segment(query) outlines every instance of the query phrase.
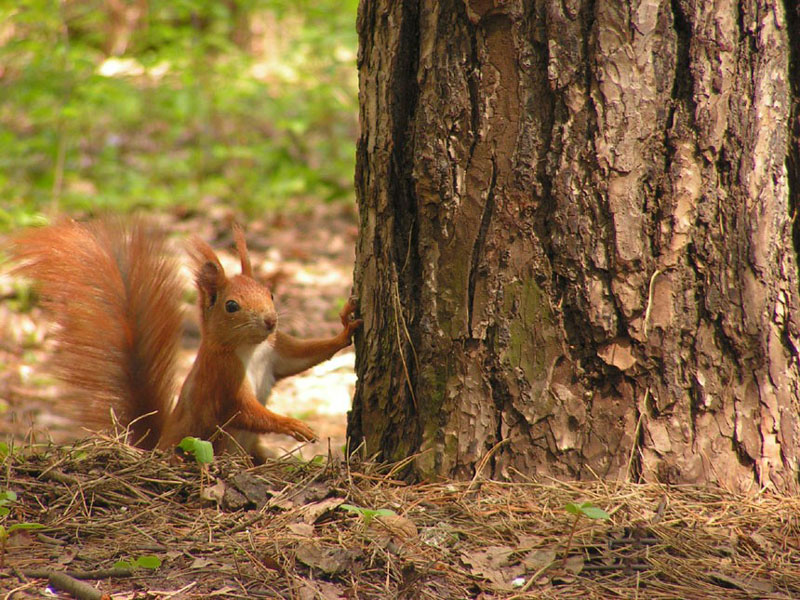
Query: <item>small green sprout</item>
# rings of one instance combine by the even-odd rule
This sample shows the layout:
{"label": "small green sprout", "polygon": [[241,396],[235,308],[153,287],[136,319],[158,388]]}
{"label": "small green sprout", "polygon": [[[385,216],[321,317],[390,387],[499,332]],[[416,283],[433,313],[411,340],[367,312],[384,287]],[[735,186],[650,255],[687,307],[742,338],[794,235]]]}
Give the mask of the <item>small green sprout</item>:
{"label": "small green sprout", "polygon": [[155,570],[159,568],[162,563],[161,559],[154,555],[144,555],[137,557],[134,561],[124,560],[120,560],[114,563],[113,567],[116,569],[122,569],[133,570],[140,568]]}
{"label": "small green sprout", "polygon": [[[3,524],[0,524],[0,567],[4,566],[7,543],[12,534],[18,531],[40,529],[44,527],[42,524],[36,523],[23,522],[13,524],[7,527]],[[6,518],[10,513],[10,509],[7,505],[17,501],[17,494],[13,491],[7,490],[0,493],[0,518]]]}
{"label": "small green sprout", "polygon": [[589,502],[584,502],[580,504],[571,503],[565,504],[565,510],[570,513],[579,517],[584,516],[590,519],[597,520],[609,520],[610,516],[607,512],[593,505]]}
{"label": "small green sprout", "polygon": [[12,449],[7,442],[0,442],[0,462],[2,462],[12,454]]}
{"label": "small green sprout", "polygon": [[194,437],[184,437],[181,441],[178,447],[180,448],[185,452],[193,455],[197,463],[201,465],[205,465],[213,462],[214,454],[211,442]]}
{"label": "small green sprout", "polygon": [[307,466],[314,467],[320,467],[325,465],[326,460],[324,456],[320,454],[318,454],[313,457],[307,462]]}
{"label": "small green sprout", "polygon": [[570,529],[568,540],[564,551],[563,564],[566,564],[573,537],[578,523],[581,517],[584,517],[595,520],[608,520],[611,518],[609,514],[603,510],[593,505],[589,501],[578,504],[574,503],[567,503],[564,508],[569,513],[575,515],[575,518]]}
{"label": "small green sprout", "polygon": [[10,510],[7,505],[11,503],[16,502],[17,496],[15,492],[10,490],[0,492],[0,517],[4,517],[9,514]]}
{"label": "small green sprout", "polygon": [[201,470],[200,477],[200,496],[203,497],[204,481],[208,474],[208,465],[213,462],[214,456],[213,446],[211,442],[194,437],[189,436],[182,439],[178,447],[185,452],[193,455]]}
{"label": "small green sprout", "polygon": [[361,516],[366,526],[368,526],[374,518],[381,516],[389,516],[396,515],[396,513],[389,509],[367,509],[348,504],[342,504],[338,507],[349,512],[355,513]]}

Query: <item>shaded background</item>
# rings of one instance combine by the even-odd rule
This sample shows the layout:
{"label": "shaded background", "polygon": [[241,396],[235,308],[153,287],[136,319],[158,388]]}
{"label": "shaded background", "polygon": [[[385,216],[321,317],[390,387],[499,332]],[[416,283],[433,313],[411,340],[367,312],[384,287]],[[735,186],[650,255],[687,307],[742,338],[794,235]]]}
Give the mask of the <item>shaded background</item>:
{"label": "shaded background", "polygon": [[219,2],[156,0],[57,1],[37,0],[7,4],[0,11],[0,118],[0,227],[21,224],[53,203],[68,211],[101,208],[123,210],[135,207],[191,210],[208,202],[224,203],[253,214],[300,198],[308,202],[351,200],[357,108],[355,0],[286,1],[234,0]]}

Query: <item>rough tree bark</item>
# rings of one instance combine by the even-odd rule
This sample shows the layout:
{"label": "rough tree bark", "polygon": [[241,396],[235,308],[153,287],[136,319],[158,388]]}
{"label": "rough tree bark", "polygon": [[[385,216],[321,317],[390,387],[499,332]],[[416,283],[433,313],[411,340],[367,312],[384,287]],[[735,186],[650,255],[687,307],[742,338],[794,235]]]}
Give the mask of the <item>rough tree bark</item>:
{"label": "rough tree bark", "polygon": [[603,0],[419,1],[362,0],[358,17],[361,124],[356,177],[361,224],[355,276],[365,327],[357,342],[359,379],[348,434],[389,461],[413,456],[416,475],[470,477],[480,465],[484,475],[634,478],[672,482],[716,481],[735,488],[772,485],[781,490],[797,490],[799,445],[798,270],[792,232],[800,180],[798,101],[800,18],[792,0]]}

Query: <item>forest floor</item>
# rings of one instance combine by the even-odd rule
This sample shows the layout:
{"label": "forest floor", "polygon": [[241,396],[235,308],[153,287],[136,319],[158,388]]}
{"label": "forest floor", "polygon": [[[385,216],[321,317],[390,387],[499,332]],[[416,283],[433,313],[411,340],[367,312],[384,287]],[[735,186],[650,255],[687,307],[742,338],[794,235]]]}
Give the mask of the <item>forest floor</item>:
{"label": "forest floor", "polygon": [[[52,349],[45,318],[11,279],[0,278],[0,440],[12,446],[7,454],[0,444],[0,533],[0,599],[54,597],[134,599],[187,598],[406,599],[477,598],[675,599],[740,598],[800,598],[800,499],[767,492],[733,493],[719,488],[609,482],[563,482],[547,479],[507,483],[482,479],[409,484],[402,479],[405,464],[387,465],[342,453],[346,415],[353,389],[352,352],[347,352],[306,375],[286,381],[273,393],[272,409],[303,418],[319,433],[322,443],[299,447],[283,438],[275,438],[276,457],[260,467],[239,456],[218,456],[205,470],[191,460],[137,450],[108,435],[89,435],[58,415],[58,387],[42,372],[43,357]],[[351,209],[324,205],[301,217],[280,217],[247,226],[255,269],[273,286],[284,327],[298,335],[330,335],[338,331],[336,313],[348,294],[356,229]],[[166,226],[180,234],[195,232],[218,248],[229,247],[229,216],[211,211],[203,216],[168,216]],[[564,508],[585,501],[608,512],[608,518],[577,517]],[[187,370],[198,333],[189,323],[182,364]]]}

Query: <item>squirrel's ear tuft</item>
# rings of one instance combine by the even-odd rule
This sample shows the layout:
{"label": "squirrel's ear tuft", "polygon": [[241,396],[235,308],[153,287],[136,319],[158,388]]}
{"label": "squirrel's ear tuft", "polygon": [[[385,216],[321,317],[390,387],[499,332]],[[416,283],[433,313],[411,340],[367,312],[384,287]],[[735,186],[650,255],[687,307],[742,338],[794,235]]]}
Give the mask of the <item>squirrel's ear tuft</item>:
{"label": "squirrel's ear tuft", "polygon": [[196,284],[200,293],[200,301],[203,308],[209,308],[214,305],[219,294],[220,289],[226,285],[227,281],[222,265],[211,247],[199,237],[193,237],[190,242],[189,253],[195,265],[194,271]]}
{"label": "squirrel's ear tuft", "polygon": [[241,227],[238,223],[234,223],[232,228],[235,242],[235,245],[241,261],[242,274],[252,278],[252,268],[246,244],[244,233]]}
{"label": "squirrel's ear tuft", "polygon": [[[214,263],[209,261],[205,263],[196,271],[195,276],[196,285],[203,296],[202,303],[204,308],[212,308],[216,302],[220,287],[219,267]],[[224,281],[224,274],[222,278]]]}

